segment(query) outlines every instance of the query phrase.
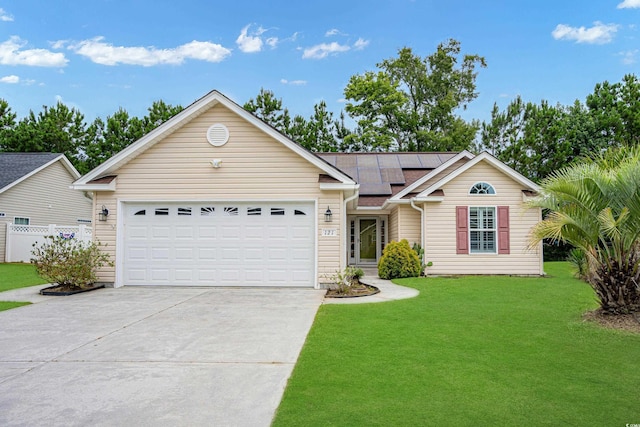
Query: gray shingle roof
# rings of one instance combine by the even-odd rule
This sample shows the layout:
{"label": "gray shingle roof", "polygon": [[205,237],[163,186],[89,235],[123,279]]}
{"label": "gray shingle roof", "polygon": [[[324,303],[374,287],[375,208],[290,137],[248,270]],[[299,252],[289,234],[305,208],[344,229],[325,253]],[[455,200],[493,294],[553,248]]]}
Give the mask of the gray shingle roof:
{"label": "gray shingle roof", "polygon": [[30,173],[61,155],[54,153],[0,153],[0,189],[1,189]]}

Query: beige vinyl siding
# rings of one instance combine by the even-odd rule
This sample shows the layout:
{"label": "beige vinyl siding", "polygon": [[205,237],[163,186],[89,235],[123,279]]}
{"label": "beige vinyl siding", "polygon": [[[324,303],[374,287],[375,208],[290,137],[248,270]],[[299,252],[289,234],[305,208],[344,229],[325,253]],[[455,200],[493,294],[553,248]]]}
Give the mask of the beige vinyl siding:
{"label": "beige vinyl siding", "polygon": [[398,215],[399,209],[397,205],[389,214],[389,242],[394,241],[398,241],[398,225],[399,213]]}
{"label": "beige vinyl siding", "polygon": [[[109,222],[96,224],[95,234],[100,240],[109,244],[108,251],[115,255],[116,231],[117,201],[163,201],[284,200],[317,201],[318,231],[320,235],[324,222],[324,213],[329,205],[333,213],[331,228],[340,228],[342,192],[338,191],[320,191],[318,177],[324,172],[221,105],[217,105],[153,146],[117,171],[117,189],[115,193],[103,192],[98,195],[97,206],[105,205],[110,211]],[[341,237],[325,237],[318,235],[318,274],[320,279],[336,272],[340,267]],[[207,142],[206,131],[213,123],[223,123],[229,130],[229,141],[224,146],[215,147]],[[115,280],[113,267],[100,271],[101,279],[107,281]],[[212,159],[222,159],[221,168],[214,169],[210,163]]]}
{"label": "beige vinyl siding", "polygon": [[77,219],[91,219],[91,211],[92,201],[82,192],[68,188],[76,180],[59,160],[37,173],[0,194],[0,212],[5,212],[5,217],[0,218],[0,261],[5,261],[5,254],[6,224],[13,223],[15,217],[25,217],[30,219],[30,225],[78,225]]}
{"label": "beige vinyl siding", "polygon": [[421,216],[420,212],[408,205],[399,205],[397,210],[398,214],[397,227],[397,235],[396,240],[406,239],[411,246],[415,243],[421,244],[421,233],[420,226]]}
{"label": "beige vinyl siding", "polygon": [[423,191],[434,183],[442,179],[448,175],[462,166],[470,160],[466,158],[462,158],[456,162],[452,165],[445,169],[429,179],[424,183],[417,187],[413,192],[419,193]]}
{"label": "beige vinyl siding", "polygon": [[[528,209],[523,205],[522,186],[509,177],[485,162],[480,162],[444,186],[445,201],[437,203],[425,203],[427,211],[425,218],[426,260],[434,263],[429,269],[429,274],[504,274],[535,275],[542,274],[540,250],[527,250],[528,238],[531,227],[537,223],[541,216],[539,209]],[[456,206],[505,206],[510,206],[510,255],[488,254],[476,254],[460,255],[456,254]],[[469,195],[468,191],[473,184],[480,181],[487,182],[494,186],[497,195]]]}

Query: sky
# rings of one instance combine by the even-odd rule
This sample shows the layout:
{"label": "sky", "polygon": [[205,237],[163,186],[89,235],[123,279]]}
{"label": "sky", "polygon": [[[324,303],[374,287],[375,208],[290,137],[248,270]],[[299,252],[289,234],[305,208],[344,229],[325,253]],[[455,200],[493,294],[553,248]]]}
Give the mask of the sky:
{"label": "sky", "polygon": [[451,38],[460,41],[463,54],[477,54],[486,58],[487,68],[479,69],[476,83],[479,96],[460,114],[466,119],[489,120],[494,102],[503,108],[519,94],[525,101],[570,104],[577,99],[584,101],[597,82],[619,82],[626,73],[639,74],[640,54],[640,0],[541,0],[531,1],[431,0],[327,0],[320,2],[295,1],[107,0],[0,0],[0,98],[5,99],[19,118],[60,101],[81,111],[88,123],[97,117],[106,118],[121,107],[141,118],[156,99],[185,107],[215,88],[241,105],[264,89],[272,90],[292,114],[311,116],[314,105],[323,99],[336,116],[345,107],[344,89],[352,75],[376,70],[376,63],[396,56],[399,49],[406,46],[422,57],[432,54],[439,44]]}

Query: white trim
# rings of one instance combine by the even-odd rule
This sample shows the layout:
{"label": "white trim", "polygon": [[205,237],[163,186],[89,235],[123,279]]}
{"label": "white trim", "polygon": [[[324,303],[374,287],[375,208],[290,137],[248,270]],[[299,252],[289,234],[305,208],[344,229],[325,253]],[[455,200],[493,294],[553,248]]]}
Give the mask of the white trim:
{"label": "white trim", "polygon": [[[115,248],[115,276],[114,287],[116,288],[124,286],[124,273],[123,269],[124,265],[124,223],[125,215],[123,215],[124,211],[124,201],[121,199],[117,199],[116,203],[117,209],[116,239]],[[94,233],[95,236],[97,233]]]}
{"label": "white trim", "polygon": [[522,185],[536,191],[540,190],[539,186],[532,181],[520,174],[485,151],[474,158],[440,180],[433,184],[416,196],[417,199],[425,198],[432,192],[440,188],[481,161],[486,161]]}
{"label": "white trim", "polygon": [[319,189],[324,190],[358,190],[360,185],[359,184],[343,183],[320,183]]}
{"label": "white trim", "polygon": [[245,120],[299,155],[327,174],[345,184],[357,185],[355,181],[336,168],[296,143],[246,110],[217,91],[213,90],[192,104],[170,119],[118,153],[76,181],[73,186],[85,185],[90,181],[104,175],[114,174],[119,168],[151,147],[207,110],[219,104],[224,106]]}
{"label": "white trim", "polygon": [[73,184],[69,187],[76,190],[91,191],[111,191],[111,192],[116,190],[116,185],[117,177],[110,182],[106,184],[100,184],[96,183],[92,184],[89,183],[85,184]]}
{"label": "white trim", "polygon": [[401,199],[408,194],[441,172],[454,164],[463,158],[472,159],[474,158],[473,154],[466,150],[459,153],[413,183],[389,199],[395,201]]}
{"label": "white trim", "polygon": [[35,169],[29,173],[19,178],[11,183],[0,189],[0,193],[4,192],[34,175],[44,169],[58,161],[61,161],[63,165],[73,177],[76,181],[81,175],[69,161],[64,154],[60,154],[60,155],[51,160],[43,165]]}

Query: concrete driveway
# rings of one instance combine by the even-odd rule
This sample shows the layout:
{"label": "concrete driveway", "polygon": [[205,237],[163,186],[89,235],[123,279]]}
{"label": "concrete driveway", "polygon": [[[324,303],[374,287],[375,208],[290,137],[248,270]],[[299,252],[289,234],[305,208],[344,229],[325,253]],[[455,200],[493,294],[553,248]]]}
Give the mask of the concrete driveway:
{"label": "concrete driveway", "polygon": [[269,426],[286,384],[323,297],[324,291],[305,289],[126,288],[106,289],[65,297],[57,297],[35,304],[0,313],[0,426],[127,426],[199,425],[216,426]]}

